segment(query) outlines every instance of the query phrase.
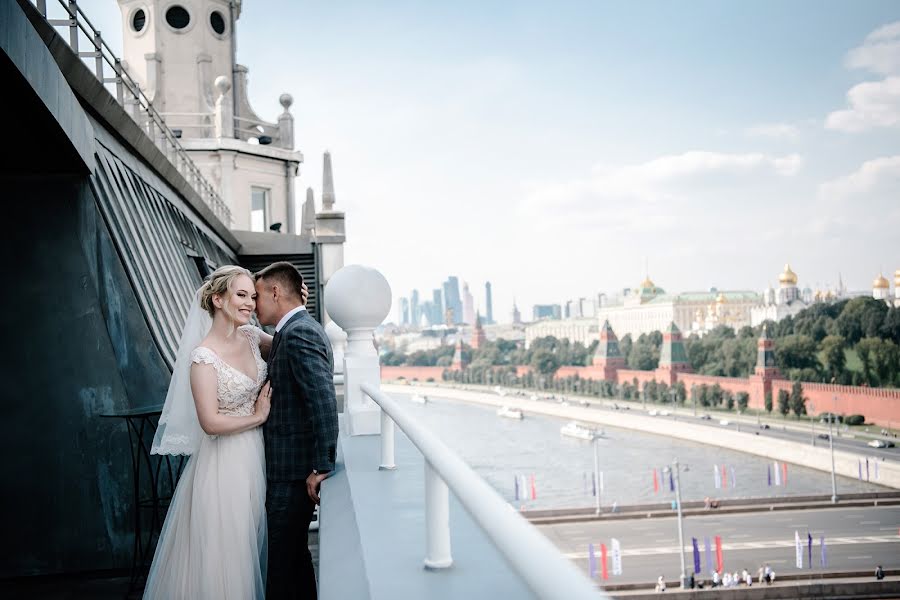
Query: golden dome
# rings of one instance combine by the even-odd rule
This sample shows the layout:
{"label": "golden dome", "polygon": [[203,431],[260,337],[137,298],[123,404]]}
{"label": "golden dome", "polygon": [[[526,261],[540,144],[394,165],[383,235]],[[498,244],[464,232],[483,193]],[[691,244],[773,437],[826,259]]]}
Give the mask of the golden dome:
{"label": "golden dome", "polygon": [[787,284],[796,285],[798,280],[797,276],[791,269],[789,264],[785,264],[784,270],[779,276],[779,282],[782,284]]}
{"label": "golden dome", "polygon": [[656,287],[653,281],[651,281],[648,275],[645,279],[640,285],[641,290],[642,289],[652,289]]}
{"label": "golden dome", "polygon": [[880,273],[879,276],[873,280],[873,289],[889,289],[890,285],[889,281]]}
{"label": "golden dome", "polygon": [[720,292],[716,298],[716,303],[721,304],[726,302],[727,300],[724,294]]}

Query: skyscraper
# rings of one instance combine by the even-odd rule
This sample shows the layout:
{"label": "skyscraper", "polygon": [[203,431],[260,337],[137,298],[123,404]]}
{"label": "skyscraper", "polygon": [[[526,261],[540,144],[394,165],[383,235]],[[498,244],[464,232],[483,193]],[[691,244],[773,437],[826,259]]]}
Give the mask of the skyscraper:
{"label": "skyscraper", "polygon": [[485,320],[486,324],[493,324],[494,322],[493,318],[492,301],[492,286],[489,281],[485,283],[485,291],[486,303],[485,307],[486,313],[486,318]]}
{"label": "skyscraper", "polygon": [[475,320],[475,314],[474,299],[471,293],[467,282],[463,282],[462,300],[463,302],[463,317],[462,322],[469,324],[474,324]]}
{"label": "skyscraper", "polygon": [[431,321],[433,325],[438,325],[442,323],[444,319],[444,304],[442,298],[442,293],[440,289],[434,289],[432,293],[432,310]]}
{"label": "skyscraper", "polygon": [[412,326],[418,326],[420,318],[419,295],[419,291],[414,289],[411,293],[410,306],[410,318]]}
{"label": "skyscraper", "polygon": [[463,309],[460,294],[458,278],[454,276],[449,276],[447,281],[443,284],[445,311],[451,310],[453,315],[453,324],[461,323],[463,319]]}
{"label": "skyscraper", "polygon": [[398,317],[398,322],[401,326],[410,325],[409,304],[409,300],[404,297],[399,298]]}
{"label": "skyscraper", "polygon": [[513,324],[521,324],[521,314],[518,308],[514,298],[514,301],[511,315]]}

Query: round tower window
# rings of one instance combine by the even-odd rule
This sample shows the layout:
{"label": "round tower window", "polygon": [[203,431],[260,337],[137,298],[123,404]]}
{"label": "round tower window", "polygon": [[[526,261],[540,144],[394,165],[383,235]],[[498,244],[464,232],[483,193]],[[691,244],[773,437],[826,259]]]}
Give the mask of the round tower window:
{"label": "round tower window", "polygon": [[210,15],[210,24],[214,32],[219,35],[223,35],[226,29],[225,20],[221,12],[217,11],[213,11]]}
{"label": "round tower window", "polygon": [[139,9],[134,12],[132,19],[132,26],[134,31],[138,32],[142,31],[146,23],[146,14],[143,9]]}
{"label": "round tower window", "polygon": [[169,8],[166,12],[165,17],[168,24],[175,29],[184,29],[190,24],[190,16],[188,12],[185,8],[176,5]]}

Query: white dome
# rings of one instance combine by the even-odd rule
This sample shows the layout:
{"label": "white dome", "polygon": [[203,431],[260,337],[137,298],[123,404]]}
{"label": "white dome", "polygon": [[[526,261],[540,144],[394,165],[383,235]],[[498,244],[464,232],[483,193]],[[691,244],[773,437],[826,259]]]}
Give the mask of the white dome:
{"label": "white dome", "polygon": [[325,287],[324,296],[326,310],[333,320],[344,331],[355,329],[373,329],[381,324],[390,311],[392,296],[390,286],[384,276],[376,269],[360,265],[347,265],[332,275]]}

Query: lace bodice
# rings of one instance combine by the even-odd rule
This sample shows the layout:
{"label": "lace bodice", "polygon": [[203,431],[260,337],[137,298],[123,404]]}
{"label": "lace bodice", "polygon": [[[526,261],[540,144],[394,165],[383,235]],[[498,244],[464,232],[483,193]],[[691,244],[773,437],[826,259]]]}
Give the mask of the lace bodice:
{"label": "lace bodice", "polygon": [[203,346],[199,346],[192,351],[190,360],[194,363],[210,364],[214,366],[217,376],[217,394],[220,414],[232,416],[248,416],[253,414],[256,397],[259,390],[267,375],[267,366],[259,351],[260,330],[251,325],[244,325],[239,328],[242,334],[246,336],[251,346],[257,369],[257,375],[256,380],[222,360],[215,352]]}

